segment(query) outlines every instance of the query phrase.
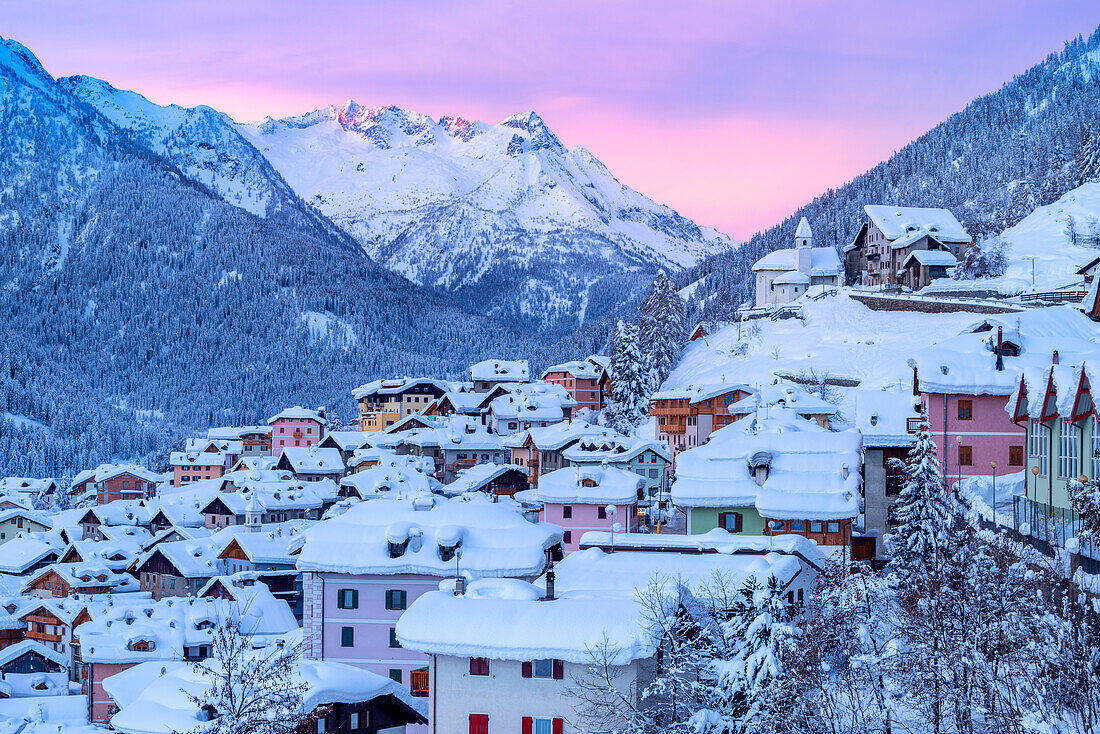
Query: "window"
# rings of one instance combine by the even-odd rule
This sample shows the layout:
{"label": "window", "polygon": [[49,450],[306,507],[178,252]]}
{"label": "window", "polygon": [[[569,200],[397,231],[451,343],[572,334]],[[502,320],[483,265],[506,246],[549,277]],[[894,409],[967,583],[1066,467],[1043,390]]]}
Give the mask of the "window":
{"label": "window", "polygon": [[840,526],[839,522],[827,522],[827,532],[832,533],[838,533],[840,530]]}
{"label": "window", "polygon": [[341,627],[341,647],[354,647],[354,627]]}
{"label": "window", "polygon": [[810,526],[810,531],[814,533],[818,533],[822,532],[823,526],[822,522],[818,521],[811,521]]}
{"label": "window", "polygon": [[572,505],[564,505],[562,508],[562,519],[572,519]]}
{"label": "window", "polygon": [[958,418],[961,420],[971,420],[973,416],[972,400],[958,400]]}
{"label": "window", "polygon": [[521,730],[522,734],[561,734],[563,727],[563,719],[559,718],[535,718],[526,716],[522,718],[522,726]]}
{"label": "window", "polygon": [[555,679],[560,680],[564,678],[564,664],[562,660],[556,659],[540,659],[538,660],[522,662],[522,677],[529,678]]}
{"label": "window", "polygon": [[1091,446],[1092,453],[1091,470],[1091,476],[1094,478],[1100,476],[1100,423],[1094,417]]}
{"label": "window", "polygon": [[1030,456],[1036,459],[1040,475],[1046,475],[1049,449],[1047,429],[1041,422],[1033,419],[1030,422],[1029,446]]}
{"label": "window", "polygon": [[734,512],[724,512],[719,514],[719,527],[732,533],[742,532],[743,528],[743,517],[742,513]]}
{"label": "window", "polygon": [[489,718],[487,714],[469,714],[469,734],[489,734]]}
{"label": "window", "polygon": [[971,466],[973,463],[972,448],[971,446],[959,445],[959,464],[962,466]]}
{"label": "window", "polygon": [[1059,478],[1073,478],[1079,475],[1078,467],[1079,463],[1079,435],[1077,426],[1070,422],[1063,420],[1060,423],[1059,437],[1060,441],[1059,466]]}
{"label": "window", "polygon": [[389,648],[401,648],[401,644],[396,636],[396,631],[394,627],[389,628]]}
{"label": "window", "polygon": [[480,657],[470,658],[469,667],[469,674],[472,676],[490,676],[490,664],[488,658]]}
{"label": "window", "polygon": [[658,470],[655,468],[651,468],[648,470],[648,474],[649,478],[655,479],[658,478]]}
{"label": "window", "polygon": [[1009,466],[1020,467],[1024,464],[1023,445],[1009,445]]}
{"label": "window", "polygon": [[341,609],[358,609],[358,589],[339,589],[337,592],[337,607]]}
{"label": "window", "polygon": [[791,532],[805,532],[805,521],[799,520],[791,520]]}
{"label": "window", "polygon": [[568,544],[572,542],[571,531],[563,531],[563,542]]}
{"label": "window", "polygon": [[400,683],[402,682],[402,673],[401,669],[389,669],[389,678],[394,681]]}
{"label": "window", "polygon": [[597,507],[597,519],[607,519],[606,506],[601,505]]}
{"label": "window", "polygon": [[403,610],[407,608],[407,592],[404,590],[388,590],[386,593],[386,598],[385,602],[387,610]]}
{"label": "window", "polygon": [[353,712],[348,715],[348,729],[353,731],[360,729],[360,716],[358,712]]}

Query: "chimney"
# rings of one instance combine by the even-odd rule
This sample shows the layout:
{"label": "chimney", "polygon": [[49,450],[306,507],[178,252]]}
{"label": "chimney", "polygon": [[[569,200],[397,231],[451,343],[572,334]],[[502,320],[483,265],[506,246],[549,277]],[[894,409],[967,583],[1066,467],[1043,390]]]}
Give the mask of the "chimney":
{"label": "chimney", "polygon": [[1057,350],[1054,350],[1053,353],[1052,357],[1052,361],[1054,365],[1058,365],[1059,363],[1059,354]]}
{"label": "chimney", "polygon": [[998,325],[996,353],[996,371],[1003,371],[1004,367],[1003,358],[1003,328]]}
{"label": "chimney", "polygon": [[412,552],[418,552],[422,547],[423,538],[422,535],[422,530],[418,527],[412,527],[409,531],[409,550]]}
{"label": "chimney", "polygon": [[546,592],[542,600],[553,600],[555,597],[555,571],[552,568],[545,573],[545,584]]}
{"label": "chimney", "polygon": [[466,581],[465,577],[461,576],[457,576],[455,579],[454,594],[456,596],[460,596],[465,594],[466,586]]}

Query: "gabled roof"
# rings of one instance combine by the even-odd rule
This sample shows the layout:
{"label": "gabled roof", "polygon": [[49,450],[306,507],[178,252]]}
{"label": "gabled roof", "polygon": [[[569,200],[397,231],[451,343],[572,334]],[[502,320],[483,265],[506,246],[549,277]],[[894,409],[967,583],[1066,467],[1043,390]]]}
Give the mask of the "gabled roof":
{"label": "gabled roof", "polygon": [[592,362],[585,360],[575,360],[568,362],[552,365],[544,370],[542,377],[544,379],[549,375],[555,373],[564,373],[578,379],[594,379],[599,377],[603,371],[600,366]]}
{"label": "gabled roof", "polygon": [[542,451],[559,449],[573,442],[589,436],[622,436],[611,428],[591,424],[585,421],[563,421],[548,426],[532,428],[504,438],[504,446],[517,448],[525,445],[529,442],[537,449]]}
{"label": "gabled roof", "polygon": [[[830,247],[814,247],[810,249],[811,255],[810,275],[815,277],[834,276],[839,274],[843,268],[837,251]],[[752,267],[753,271],[792,271],[797,270],[797,248],[789,248],[774,251],[757,260]]]}
{"label": "gabled roof", "polygon": [[212,439],[241,439],[244,435],[257,434],[271,435],[273,429],[268,425],[249,425],[251,426],[228,427],[219,427],[208,429],[207,436]]}
{"label": "gabled roof", "polygon": [[530,372],[528,360],[516,360],[512,361],[488,359],[471,365],[470,372],[472,381],[497,382],[522,382],[530,379]]}
{"label": "gabled roof", "polygon": [[546,503],[572,503],[629,505],[639,500],[639,494],[646,485],[646,479],[634,472],[607,466],[572,466],[545,473],[540,477],[537,488],[520,493],[538,501]]}
{"label": "gabled roof", "polygon": [[460,471],[455,481],[443,486],[442,490],[445,495],[454,496],[483,489],[490,483],[500,477],[510,472],[519,472],[528,477],[530,473],[527,468],[513,464],[490,464],[486,463],[467,468]]}
{"label": "gabled roof", "polygon": [[307,447],[288,447],[284,448],[279,461],[279,466],[285,465],[297,474],[338,474],[344,472],[344,463],[339,449],[331,448],[319,448],[315,446]]}
{"label": "gabled roof", "polygon": [[97,482],[107,481],[121,475],[128,474],[142,480],[155,483],[162,480],[162,476],[139,465],[129,464],[101,464],[95,469],[82,471],[74,477],[71,484],[75,487],[90,480]]}
{"label": "gabled roof", "polygon": [[308,420],[313,421],[324,427],[326,421],[318,411],[305,408],[301,406],[292,406],[294,407],[284,409],[267,420],[270,425],[279,420]]}
{"label": "gabled roof", "polygon": [[46,647],[38,641],[32,640],[24,640],[18,643],[6,647],[0,650],[0,667],[27,654],[36,654],[48,660],[64,667],[68,667],[68,660],[64,655]]}
{"label": "gabled roof", "polygon": [[366,433],[358,431],[334,431],[326,433],[318,445],[320,447],[337,448],[343,451],[353,451],[369,445],[369,438]]}
{"label": "gabled roof", "polygon": [[922,266],[938,266],[953,267],[958,264],[958,260],[954,254],[948,251],[942,250],[915,250],[902,263],[902,268],[909,267],[910,263],[914,260]]}
{"label": "gabled roof", "polygon": [[949,210],[941,208],[905,207],[882,205],[865,205],[864,210],[870,219],[883,233],[888,240],[894,241],[917,231],[932,235],[943,243],[970,243],[972,238],[961,224]]}
{"label": "gabled roof", "polygon": [[431,387],[441,392],[451,391],[451,385],[445,381],[428,378],[407,378],[379,379],[359,386],[352,391],[353,397],[357,400],[374,395],[399,395],[415,387],[424,386]]}

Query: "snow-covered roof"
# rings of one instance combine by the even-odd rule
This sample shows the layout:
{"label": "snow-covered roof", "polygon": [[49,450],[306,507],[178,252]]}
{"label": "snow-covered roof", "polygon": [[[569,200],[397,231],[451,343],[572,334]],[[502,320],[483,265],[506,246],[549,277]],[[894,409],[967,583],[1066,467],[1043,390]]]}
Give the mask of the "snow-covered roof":
{"label": "snow-covered roof", "polygon": [[918,405],[919,400],[908,387],[903,386],[887,389],[855,388],[855,428],[860,431],[865,447],[902,447],[912,445],[916,437],[908,429],[910,419],[919,417]]}
{"label": "snow-covered roof", "polygon": [[[762,516],[772,519],[806,519],[810,520],[854,518],[858,513],[862,449],[860,433],[854,430],[835,432],[827,430],[784,409],[772,408],[770,418],[747,418],[712,433],[708,442],[678,455],[676,479],[672,486],[673,503],[682,507],[755,507]],[[754,467],[766,467],[765,477],[760,485],[754,477]]]}
{"label": "snow-covered roof", "polygon": [[537,488],[522,493],[543,503],[575,503],[628,505],[638,501],[640,493],[646,485],[646,479],[634,472],[608,466],[567,467],[546,473],[540,477]]}
{"label": "snow-covered roof", "polygon": [[497,420],[513,420],[531,422],[560,422],[566,417],[566,410],[576,407],[577,403],[560,385],[541,383],[530,383],[516,386],[505,394],[497,397],[490,401],[489,410]]}
{"label": "snow-covered roof", "polygon": [[456,420],[452,421],[440,428],[414,429],[406,432],[400,442],[414,446],[439,448],[444,451],[498,451],[504,448],[499,434],[490,433],[480,424],[470,423],[464,424]]}
{"label": "snow-covered roof", "polygon": [[940,266],[953,267],[957,265],[958,261],[956,257],[953,253],[943,250],[915,250],[908,256],[902,264],[903,268],[908,267],[911,261],[916,260],[921,266]]}
{"label": "snow-covered roof", "polygon": [[322,441],[323,443],[330,441],[336,444],[339,449],[344,451],[355,450],[362,448],[369,445],[369,437],[367,433],[358,431],[332,431],[326,433]]}
{"label": "snow-covered roof", "polygon": [[930,234],[941,242],[966,243],[971,242],[971,237],[962,225],[949,210],[941,208],[903,207],[883,205],[864,205],[864,211],[889,241],[897,240],[915,231]]}
{"label": "snow-covered roof", "polygon": [[0,479],[0,494],[14,493],[21,494],[37,494],[44,490],[51,491],[56,485],[56,481],[50,478],[8,477],[4,477]]}
{"label": "snow-covered roof", "polygon": [[232,426],[209,428],[207,434],[208,438],[215,439],[241,439],[244,435],[257,434],[270,435],[272,431],[271,425],[251,425],[249,426],[230,427]]}
{"label": "snow-covered roof", "polygon": [[[67,671],[61,672],[15,673],[5,673],[0,683],[0,692],[9,697],[30,697],[65,696],[69,695],[69,675]],[[4,712],[0,712],[1,718]]]}
{"label": "snow-covered roof", "polygon": [[815,541],[797,534],[783,534],[771,536],[733,534],[719,527],[702,534],[638,533],[613,533],[606,531],[587,531],[582,536],[579,544],[581,551],[588,548],[617,549],[627,553],[652,551],[685,553],[691,555],[710,553],[729,555],[760,555],[775,553],[797,556],[820,570],[828,560]]}
{"label": "snow-covered roof", "polygon": [[157,483],[162,480],[162,476],[139,465],[131,464],[101,464],[95,469],[81,471],[73,479],[71,483],[74,487],[92,479],[96,483],[110,480],[124,474],[130,474],[141,480]]}
{"label": "snow-covered roof", "polygon": [[84,589],[102,587],[106,586],[116,592],[136,591],[139,587],[137,580],[128,573],[115,571],[99,561],[87,561],[74,563],[56,563],[42,569],[27,578],[27,588],[48,574],[55,573],[69,586],[75,591],[79,592]]}
{"label": "snow-covered roof", "polygon": [[[1090,352],[1092,343],[1100,338],[1100,326],[1072,306],[1028,309],[1018,314],[988,316],[970,325],[963,331],[915,353],[908,363],[916,372],[920,392],[979,395],[1010,395],[1015,388],[1019,374],[1029,366],[1041,369],[1050,365],[1052,352],[1057,348],[1064,355]],[[998,328],[1002,329],[1003,339],[1020,347],[1020,356],[1003,356],[1003,370],[997,370],[994,350]]]}
{"label": "snow-covered roof", "polygon": [[608,437],[598,437],[584,438],[562,452],[563,458],[570,462],[582,464],[607,462],[612,464],[628,462],[648,451],[667,462],[671,460],[671,453],[667,442],[633,437],[612,436]]}
{"label": "snow-covered roof", "polygon": [[397,636],[404,647],[432,654],[510,660],[557,659],[580,664],[591,662],[595,651],[609,654],[613,665],[622,665],[654,655],[661,634],[642,600],[649,590],[671,594],[679,584],[690,593],[704,595],[716,586],[716,577],[728,581],[727,588],[737,589],[752,575],[761,583],[774,574],[786,585],[804,568],[799,558],[775,552],[758,555],[692,554],[649,552],[605,553],[597,548],[574,553],[556,565],[555,599],[545,599],[545,584],[532,584],[512,579],[483,579],[470,582],[464,594],[455,596],[451,578],[440,583],[440,590],[421,595],[397,622]]}
{"label": "snow-covered roof", "polygon": [[543,451],[559,449],[572,442],[586,437],[597,436],[621,436],[618,432],[606,427],[594,425],[584,421],[565,421],[542,427],[537,427],[525,430],[504,439],[504,445],[510,447],[523,447],[529,439],[538,450]]}
{"label": "snow-covered roof", "polygon": [[294,536],[291,532],[283,533],[280,527],[272,531],[251,532],[247,531],[221,535],[217,538],[218,546],[218,555],[222,555],[234,543],[252,563],[293,565],[296,559],[289,553],[289,545]]}
{"label": "snow-covered roof", "polygon": [[[361,499],[369,499],[375,497],[410,498],[417,495],[430,493],[433,488],[432,479],[411,462],[402,463],[394,462],[374,466],[342,478],[339,486],[353,488]],[[407,457],[413,459],[419,457]]]}
{"label": "snow-covered roof", "polygon": [[548,375],[555,373],[564,373],[578,379],[594,379],[599,377],[603,371],[598,365],[586,360],[576,360],[563,363],[552,365],[544,370],[542,377],[545,379]]}
{"label": "snow-covered roof", "polygon": [[374,395],[395,395],[403,393],[415,387],[424,386],[430,386],[442,392],[451,391],[451,385],[445,381],[429,378],[407,378],[379,379],[359,386],[352,391],[353,397],[357,400]]}
{"label": "snow-covered roof", "polygon": [[738,392],[751,393],[755,390],[751,385],[733,382],[722,382],[720,383],[692,384],[683,387],[660,390],[651,395],[651,400],[673,399],[682,400],[687,400],[691,403],[695,404],[721,396]]}
{"label": "snow-covered roof", "polygon": [[33,533],[23,533],[0,546],[0,573],[13,574],[23,574],[32,566],[52,556],[56,559],[64,548],[64,544],[59,534]]}
{"label": "snow-covered roof", "polygon": [[0,667],[28,653],[35,653],[50,661],[67,668],[69,663],[66,656],[52,649],[46,647],[41,643],[35,640],[27,639],[0,649]]}
{"label": "snow-covered roof", "polygon": [[527,468],[513,464],[497,464],[483,463],[461,470],[454,481],[442,487],[442,492],[449,496],[456,496],[469,492],[478,491],[494,480],[511,471],[517,471],[526,475],[530,473]]}
{"label": "snow-covered roof", "polygon": [[796,270],[786,272],[782,275],[775,278],[772,282],[776,285],[808,285],[810,281],[810,276],[806,274],[801,273]]}
{"label": "snow-covered roof", "polygon": [[335,448],[319,448],[315,446],[307,447],[285,447],[281,456],[280,463],[285,460],[296,474],[338,474],[344,472],[344,464],[340,450]]}
{"label": "snow-covered roof", "polygon": [[399,574],[408,573],[442,576],[454,575],[456,568],[456,559],[443,560],[444,550],[458,547],[462,553],[457,565],[463,571],[479,576],[533,576],[540,573],[546,561],[546,550],[561,543],[562,529],[547,523],[528,521],[514,502],[496,502],[476,492],[452,499],[433,496],[410,499],[374,499],[354,505],[345,513],[318,523],[305,532],[297,544],[301,549],[297,566],[300,570],[361,574]]}
{"label": "snow-covered roof", "polygon": [[221,453],[199,450],[201,451],[171,452],[169,460],[171,465],[175,467],[179,466],[185,469],[192,466],[224,466],[225,462],[225,455]]}
{"label": "snow-covered roof", "polygon": [[[811,252],[810,275],[817,277],[840,275],[843,268],[837,251],[830,247],[812,247]],[[752,267],[753,271],[797,271],[797,248],[789,248],[774,251],[757,260]]]}
{"label": "snow-covered roof", "polygon": [[[137,607],[105,608],[93,619],[78,626],[75,633],[81,644],[82,657],[85,662],[136,663],[151,660],[161,661],[182,660],[185,648],[211,644],[212,628],[229,619],[238,621],[241,632],[247,635],[279,635],[298,630],[298,625],[286,601],[274,597],[263,583],[256,582],[246,600],[240,602],[228,599],[184,597],[165,597],[157,601],[150,600]],[[148,650],[141,650],[141,642],[147,643]]]}
{"label": "snow-covered roof", "polygon": [[[173,734],[180,731],[201,732],[214,726],[206,718],[195,699],[208,692],[213,682],[208,672],[220,664],[214,659],[209,659],[198,666],[183,662],[146,662],[113,675],[103,682],[104,689],[118,705],[120,710],[111,717],[111,728],[124,734]],[[349,665],[329,661],[297,660],[294,664],[293,681],[303,685],[302,707],[307,713],[320,706],[335,703],[358,703],[391,696],[426,720],[427,702],[413,697],[407,687],[380,675]],[[261,649],[256,655],[271,654]]]}
{"label": "snow-covered roof", "polygon": [[208,438],[186,438],[184,452],[207,452],[215,454],[233,454],[238,455],[243,452],[243,441],[238,439]]}
{"label": "snow-covered roof", "polygon": [[504,360],[487,359],[470,366],[471,380],[487,382],[522,382],[530,379],[530,368],[527,360],[516,360],[512,361]]}
{"label": "snow-covered roof", "polygon": [[805,238],[812,238],[812,231],[807,218],[804,215],[800,220],[795,233],[795,237],[800,239]]}
{"label": "snow-covered roof", "polygon": [[218,559],[218,549],[212,537],[207,537],[189,540],[169,541],[158,544],[139,556],[135,564],[139,571],[144,564],[155,555],[159,554],[170,563],[186,578],[209,578],[224,572],[224,563]]}
{"label": "snow-covered roof", "polygon": [[312,410],[298,406],[294,406],[281,411],[267,420],[268,424],[272,424],[279,420],[308,420],[313,421],[321,425],[325,425],[326,421],[317,410]]}

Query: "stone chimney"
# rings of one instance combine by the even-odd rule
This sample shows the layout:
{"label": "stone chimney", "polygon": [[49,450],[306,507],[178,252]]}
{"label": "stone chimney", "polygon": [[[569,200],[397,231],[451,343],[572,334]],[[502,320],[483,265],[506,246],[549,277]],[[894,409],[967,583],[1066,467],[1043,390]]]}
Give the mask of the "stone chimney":
{"label": "stone chimney", "polygon": [[553,600],[555,597],[555,571],[551,569],[545,573],[545,594],[541,600]]}

